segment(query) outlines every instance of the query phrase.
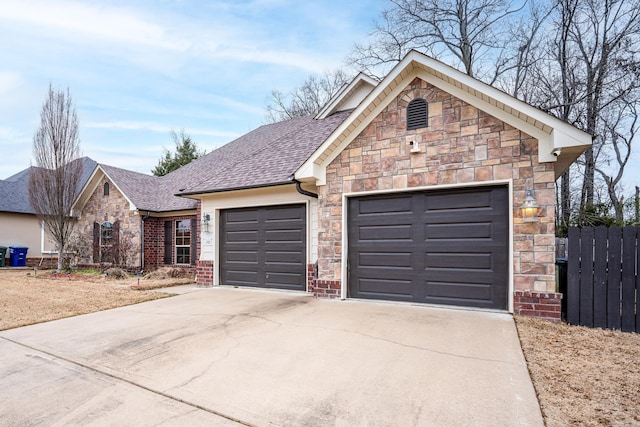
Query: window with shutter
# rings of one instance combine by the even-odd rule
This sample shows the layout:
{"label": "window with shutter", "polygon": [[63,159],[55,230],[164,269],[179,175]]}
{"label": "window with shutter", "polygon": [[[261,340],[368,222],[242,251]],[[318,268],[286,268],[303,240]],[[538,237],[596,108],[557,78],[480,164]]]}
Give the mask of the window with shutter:
{"label": "window with shutter", "polygon": [[428,105],[425,99],[421,98],[418,98],[413,100],[408,104],[406,113],[407,117],[407,130],[419,129],[420,128],[428,127]]}

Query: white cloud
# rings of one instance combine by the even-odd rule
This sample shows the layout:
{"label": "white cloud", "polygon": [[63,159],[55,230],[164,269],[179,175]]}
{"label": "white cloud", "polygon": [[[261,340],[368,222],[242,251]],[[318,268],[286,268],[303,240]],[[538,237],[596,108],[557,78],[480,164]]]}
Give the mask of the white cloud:
{"label": "white cloud", "polygon": [[19,87],[22,82],[22,78],[19,74],[14,72],[0,71],[0,96],[4,96],[8,94],[14,90]]}
{"label": "white cloud", "polygon": [[61,1],[52,2],[48,1],[21,1],[5,0],[0,9],[0,19],[19,21],[60,30],[74,36],[91,36],[107,40],[146,45],[154,45],[168,49],[183,50],[188,47],[188,43],[167,37],[165,29],[154,23],[146,21],[123,8],[107,8],[96,4]]}

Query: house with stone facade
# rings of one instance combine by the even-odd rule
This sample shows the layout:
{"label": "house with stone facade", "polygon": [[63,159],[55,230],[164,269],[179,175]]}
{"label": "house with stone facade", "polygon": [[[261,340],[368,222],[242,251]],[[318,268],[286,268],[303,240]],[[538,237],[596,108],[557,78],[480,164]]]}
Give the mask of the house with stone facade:
{"label": "house with stone facade", "polygon": [[76,228],[83,241],[78,246],[84,248],[79,255],[77,262],[83,266],[92,267],[116,264],[126,266],[130,271],[152,270],[166,266],[182,267],[194,271],[197,257],[197,201],[174,196],[181,182],[173,176],[157,177],[102,164],[97,164],[72,208],[72,216],[77,218]]}
{"label": "house with stone facade", "polygon": [[225,285],[283,289],[313,293],[316,297],[370,299],[479,308],[559,319],[561,296],[555,289],[554,239],[555,181],[591,143],[591,136],[529,105],[418,52],[411,51],[380,83],[362,74],[347,85],[316,115],[261,126],[162,178],[98,164],[74,206],[73,213],[88,243],[84,263],[96,265],[130,253],[127,264],[148,271],[167,264],[197,270],[197,283],[202,286]]}
{"label": "house with stone facade", "polygon": [[[379,83],[361,74],[338,94],[316,117],[306,117],[263,126],[199,160],[192,168],[200,168],[200,180],[185,183],[178,195],[197,200],[200,235],[197,282],[202,286],[223,285],[263,287],[308,291],[319,297],[388,300],[492,309],[559,319],[561,296],[555,289],[554,239],[555,181],[591,143],[591,136],[529,105],[418,52],[412,51]],[[525,218],[522,212],[534,205],[534,217]]]}

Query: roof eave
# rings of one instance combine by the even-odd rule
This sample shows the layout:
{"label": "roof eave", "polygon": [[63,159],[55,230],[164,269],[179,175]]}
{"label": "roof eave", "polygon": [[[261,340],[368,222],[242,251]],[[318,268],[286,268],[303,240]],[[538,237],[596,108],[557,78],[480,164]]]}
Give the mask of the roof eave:
{"label": "roof eave", "polygon": [[189,197],[192,196],[197,196],[209,194],[214,194],[227,192],[270,187],[295,184],[291,179],[286,181],[276,182],[272,183],[260,184],[245,186],[232,187],[228,188],[217,189],[201,190],[186,192],[179,193],[173,194],[176,196],[196,199],[200,199],[197,197]]}

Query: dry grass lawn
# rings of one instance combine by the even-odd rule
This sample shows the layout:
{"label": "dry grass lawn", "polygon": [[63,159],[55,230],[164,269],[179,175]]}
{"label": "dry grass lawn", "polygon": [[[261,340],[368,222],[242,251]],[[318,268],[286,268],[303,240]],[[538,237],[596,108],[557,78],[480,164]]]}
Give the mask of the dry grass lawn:
{"label": "dry grass lawn", "polygon": [[[547,426],[640,425],[640,335],[615,331],[590,329],[517,316],[516,322],[523,350]],[[137,278],[110,280],[99,275],[65,276],[54,278],[50,272],[38,272],[37,277],[32,270],[11,271],[0,269],[0,330],[12,328],[166,297],[169,294],[147,291],[149,289],[193,282],[193,278],[141,279],[139,285]]]}
{"label": "dry grass lawn", "polygon": [[8,329],[62,318],[99,311],[161,298],[169,296],[169,294],[149,291],[149,289],[164,287],[180,284],[193,283],[193,278],[147,279],[141,278],[139,288],[137,277],[120,280],[111,280],[100,275],[63,275],[54,276],[50,271],[18,270],[8,270],[0,269],[0,330]]}
{"label": "dry grass lawn", "polygon": [[573,326],[524,317],[515,317],[522,346],[531,376],[536,389],[547,427],[566,426],[629,426],[640,425],[640,334]]}

